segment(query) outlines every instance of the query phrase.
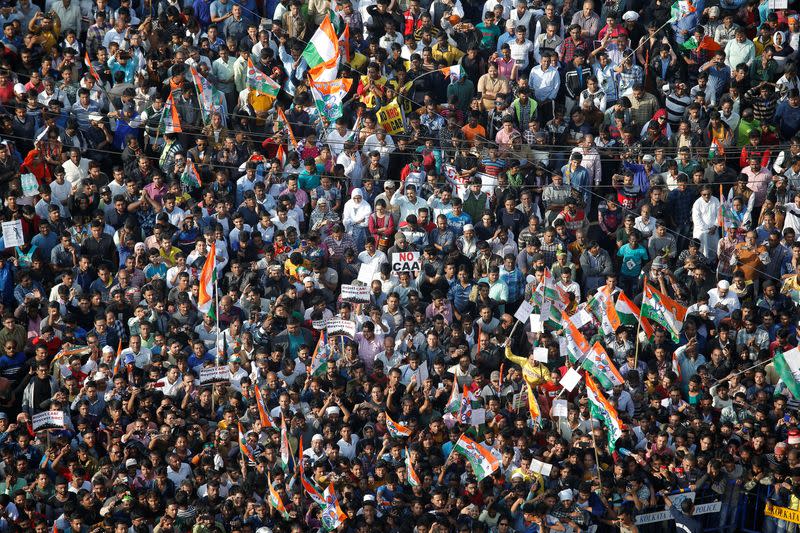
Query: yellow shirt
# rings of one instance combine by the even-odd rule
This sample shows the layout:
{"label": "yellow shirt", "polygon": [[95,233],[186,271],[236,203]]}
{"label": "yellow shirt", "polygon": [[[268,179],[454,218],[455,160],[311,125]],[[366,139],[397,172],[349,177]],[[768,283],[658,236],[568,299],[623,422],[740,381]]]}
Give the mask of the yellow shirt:
{"label": "yellow shirt", "polygon": [[182,253],[180,249],[174,246],[169,249],[171,250],[164,252],[163,248],[159,248],[159,254],[160,256],[168,266],[173,267],[176,263],[176,257],[175,257],[178,253]]}
{"label": "yellow shirt", "polygon": [[432,46],[432,57],[436,60],[445,62],[449,66],[454,65],[464,54],[463,52],[449,44],[447,51],[441,50],[438,42]]}
{"label": "yellow shirt", "polygon": [[292,277],[297,277],[297,270],[302,267],[307,269],[310,271],[312,267],[310,262],[304,259],[300,265],[294,265],[288,258],[284,264],[284,270],[287,276]]}
{"label": "yellow shirt", "polygon": [[538,363],[540,362],[532,362],[527,358],[514,355],[511,351],[510,347],[507,345],[505,349],[505,357],[511,361],[521,366],[524,379],[533,386],[543,383],[550,377],[550,370],[545,366]]}

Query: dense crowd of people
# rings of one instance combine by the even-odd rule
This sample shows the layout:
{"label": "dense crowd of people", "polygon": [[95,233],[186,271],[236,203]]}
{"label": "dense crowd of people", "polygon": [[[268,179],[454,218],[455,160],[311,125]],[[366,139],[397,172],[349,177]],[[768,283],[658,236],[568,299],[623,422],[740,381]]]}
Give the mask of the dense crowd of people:
{"label": "dense crowd of people", "polygon": [[800,511],[800,402],[795,401],[800,285],[800,80],[797,73],[800,25],[795,0],[603,0],[486,0],[305,0],[1,0],[0,5],[0,182],[3,252],[0,256],[0,532],[68,533],[469,532],[639,532],[679,525],[679,531],[794,531],[795,523],[763,514],[766,504]]}

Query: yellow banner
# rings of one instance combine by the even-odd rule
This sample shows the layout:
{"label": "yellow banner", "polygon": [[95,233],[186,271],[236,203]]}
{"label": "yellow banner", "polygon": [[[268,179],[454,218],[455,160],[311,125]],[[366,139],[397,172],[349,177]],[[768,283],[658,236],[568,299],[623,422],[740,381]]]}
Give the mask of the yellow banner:
{"label": "yellow banner", "polygon": [[767,503],[765,510],[765,515],[779,519],[795,523],[800,524],[800,511],[772,505],[771,503]]}
{"label": "yellow banner", "polygon": [[403,115],[399,106],[396,101],[394,101],[379,109],[377,113],[378,122],[388,134],[392,135],[404,131]]}

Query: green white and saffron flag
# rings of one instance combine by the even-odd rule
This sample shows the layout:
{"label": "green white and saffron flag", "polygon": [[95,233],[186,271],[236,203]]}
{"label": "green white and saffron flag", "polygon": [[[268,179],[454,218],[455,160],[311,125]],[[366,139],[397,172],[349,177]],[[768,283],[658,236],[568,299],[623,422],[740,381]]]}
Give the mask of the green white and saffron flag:
{"label": "green white and saffron flag", "polygon": [[327,15],[308,43],[302,55],[308,65],[311,79],[316,82],[327,82],[335,80],[338,73],[339,52],[338,35],[331,21],[331,16]]}
{"label": "green white and saffron flag", "polygon": [[696,11],[696,9],[693,4],[691,0],[678,0],[672,4],[671,9],[671,17],[670,21],[676,21]]}
{"label": "green white and saffron flag", "polygon": [[489,449],[466,436],[462,434],[452,450],[464,456],[471,465],[475,476],[478,482],[490,475],[500,467],[499,461],[494,456]]}
{"label": "green white and saffron flag", "polygon": [[795,398],[800,400],[800,349],[794,348],[786,352],[779,353],[775,356],[773,362],[776,370],[780,378]]}

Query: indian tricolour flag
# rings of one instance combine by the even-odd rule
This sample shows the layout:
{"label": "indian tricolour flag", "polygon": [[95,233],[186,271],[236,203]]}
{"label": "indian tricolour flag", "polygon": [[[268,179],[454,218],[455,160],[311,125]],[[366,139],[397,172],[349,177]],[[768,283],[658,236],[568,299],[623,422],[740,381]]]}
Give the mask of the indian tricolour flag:
{"label": "indian tricolour flag", "polygon": [[494,456],[489,449],[466,436],[462,434],[454,446],[453,451],[464,456],[472,467],[473,472],[478,482],[490,475],[500,467],[499,461]]}
{"label": "indian tricolour flag", "polygon": [[306,61],[309,67],[309,72],[311,79],[317,82],[324,82],[333,81],[338,74],[339,48],[338,36],[330,20],[330,16],[327,16],[314,34],[303,51],[302,56]]}
{"label": "indian tricolour flag", "polygon": [[344,99],[350,90],[352,85],[352,80],[348,78],[342,78],[329,81],[318,82],[313,80],[310,83],[311,92],[316,106],[321,115],[325,116],[328,120],[333,121],[342,116],[343,112],[342,108]]}
{"label": "indian tricolour flag", "polygon": [[408,483],[413,487],[420,486],[421,484],[420,480],[411,462],[410,455],[407,448],[405,450],[405,465],[407,473]]}
{"label": "indian tricolour flag", "polygon": [[328,341],[327,333],[323,330],[318,340],[316,347],[312,356],[309,375],[314,376],[319,376],[324,374],[327,372],[328,364],[330,357],[330,348]]}
{"label": "indian tricolour flag", "polygon": [[467,76],[462,66],[459,64],[457,65],[449,66],[438,69],[445,77],[449,76],[452,81],[457,81],[461,78]]}
{"label": "indian tricolour flag", "polygon": [[621,437],[621,422],[614,406],[607,400],[602,392],[592,378],[586,375],[586,388],[591,414],[593,418],[603,421],[607,429],[609,449],[613,454],[616,447],[616,441]]}
{"label": "indian tricolour flag", "polygon": [[386,422],[387,430],[393,439],[394,438],[409,437],[413,433],[411,429],[396,422],[386,413]]}
{"label": "indian tricolour flag", "polygon": [[668,331],[675,342],[679,341],[679,336],[683,326],[683,320],[686,314],[686,308],[682,306],[664,294],[650,286],[645,279],[644,292],[641,310],[642,316],[653,320],[660,324]]}
{"label": "indian tricolour flag", "polygon": [[253,90],[273,97],[277,97],[280,90],[280,85],[258,69],[255,66],[250,58],[248,58],[246,83],[249,88]]}
{"label": "indian tricolour flag", "polygon": [[794,348],[786,352],[779,353],[775,356],[773,362],[776,370],[780,378],[795,398],[800,400],[800,383],[797,382],[800,377],[800,349]]}
{"label": "indian tricolour flag", "polygon": [[459,411],[460,403],[460,396],[458,392],[457,385],[457,380],[454,378],[450,396],[444,410],[446,414],[447,413],[456,413]]}
{"label": "indian tricolour flag", "polygon": [[582,362],[582,367],[594,376],[605,391],[610,389],[615,385],[620,385],[625,381],[601,344],[597,341],[587,353],[585,358]]}
{"label": "indian tricolour flag", "polygon": [[202,314],[208,314],[211,310],[213,306],[214,291],[214,287],[216,283],[216,243],[212,243],[200,274],[199,285],[199,291],[197,301],[198,311]]}
{"label": "indian tricolour flag", "polygon": [[[637,327],[640,320],[641,311],[637,305],[631,300],[627,296],[624,292],[620,292],[615,305],[615,309],[622,325]],[[649,321],[643,318],[641,321],[641,326],[647,337],[651,338],[653,334],[653,328]]]}

